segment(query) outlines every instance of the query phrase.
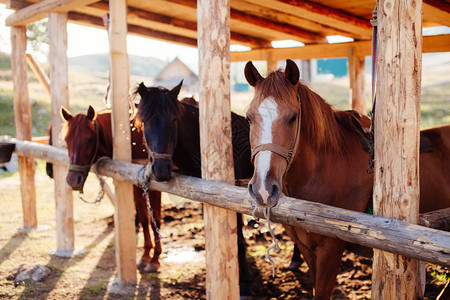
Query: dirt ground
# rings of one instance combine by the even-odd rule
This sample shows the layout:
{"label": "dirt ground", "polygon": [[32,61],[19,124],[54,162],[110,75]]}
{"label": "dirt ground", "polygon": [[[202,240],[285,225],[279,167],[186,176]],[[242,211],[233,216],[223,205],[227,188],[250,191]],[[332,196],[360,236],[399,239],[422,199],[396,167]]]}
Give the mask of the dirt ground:
{"label": "dirt ground", "polygon": [[[166,195],[163,198],[163,222],[161,231],[163,251],[159,273],[139,274],[136,287],[131,288],[128,294],[111,294],[108,288],[109,284],[116,276],[114,235],[112,220],[113,207],[106,199],[98,206],[81,202],[74,193],[75,244],[78,254],[70,258],[61,258],[51,254],[56,247],[53,185],[53,181],[46,177],[41,166],[36,174],[38,220],[40,227],[36,230],[27,232],[20,230],[22,226],[22,215],[18,175],[0,179],[0,282],[0,299],[205,299],[204,232],[201,211],[201,204]],[[271,278],[272,268],[270,263],[264,258],[266,249],[272,244],[266,223],[255,224],[250,216],[246,218],[244,234],[249,245],[247,254],[255,279],[252,289],[256,299],[312,299],[312,287],[307,267],[304,262],[297,271],[286,270],[294,245],[284,233],[281,225],[275,224],[275,233],[280,242],[282,252],[272,254],[276,267],[276,278]],[[346,252],[343,258],[342,268],[337,280],[333,299],[370,299],[371,287],[371,260]],[[48,267],[52,270],[50,276],[39,282],[26,282],[17,285],[10,278],[21,264],[34,265],[38,263]],[[435,299],[445,284],[450,269],[428,264],[427,273],[426,299]],[[99,185],[94,176],[90,176],[86,188],[86,196],[94,199]],[[143,250],[142,229],[137,237],[137,262]]]}

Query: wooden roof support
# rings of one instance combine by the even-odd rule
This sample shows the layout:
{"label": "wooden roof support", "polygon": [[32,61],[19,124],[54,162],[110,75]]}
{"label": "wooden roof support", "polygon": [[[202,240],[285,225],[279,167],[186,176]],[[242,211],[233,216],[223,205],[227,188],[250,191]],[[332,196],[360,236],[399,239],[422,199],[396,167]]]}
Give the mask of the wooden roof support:
{"label": "wooden roof support", "polygon": [[92,3],[98,0],[43,0],[43,1],[33,4],[18,10],[14,13],[6,18],[5,24],[8,26],[26,25],[33,22],[37,21],[46,17],[48,12],[66,12],[75,8],[84,6]]}
{"label": "wooden roof support", "polygon": [[[48,13],[49,41],[50,88],[51,96],[52,128],[52,139],[54,147],[63,148],[63,142],[60,138],[60,134],[63,122],[60,116],[60,110],[63,106],[69,109],[68,72],[67,43],[67,13]],[[58,164],[54,164],[53,169],[55,190],[56,230],[56,242],[57,246],[55,255],[69,257],[73,255],[75,243],[72,189],[66,184],[66,177],[68,170],[67,165]]]}
{"label": "wooden roof support", "polygon": [[[110,65],[112,112],[111,118],[113,141],[113,158],[119,160],[126,162],[131,162],[132,157],[131,153],[129,117],[129,70],[126,38],[127,32],[127,11],[126,0],[115,0],[110,2],[110,24],[109,28],[110,54]],[[133,188],[132,184],[121,181],[114,181],[115,186],[116,202],[114,216],[114,222],[116,253],[117,275],[116,279],[117,287],[120,289],[123,283],[129,284],[136,283],[137,278],[136,271],[136,235],[134,225],[134,207],[132,199],[133,192]]]}
{"label": "wooden roof support", "polygon": [[[377,85],[375,124],[375,166],[373,195],[374,215],[398,219],[413,224],[417,224],[419,217],[419,154],[420,112],[422,49],[422,0],[415,1],[415,7],[404,1],[379,0],[378,6]],[[417,285],[418,261],[411,258],[374,249],[372,284],[372,296],[373,300],[388,299],[417,299],[416,289]]]}
{"label": "wooden roof support", "polygon": [[246,13],[240,11],[235,9],[231,9],[231,18],[239,21],[248,23],[259,26],[263,28],[266,28],[281,32],[292,36],[292,39],[300,41],[304,43],[327,43],[325,36],[309,31],[287,24],[270,20],[256,16]]}
{"label": "wooden roof support", "polygon": [[[271,52],[275,60],[283,60],[287,58],[294,59],[332,58],[341,57],[347,57],[349,47],[354,47],[358,54],[358,55],[371,56],[371,41],[360,41],[358,42],[357,42],[316,45],[308,45],[301,47],[282,48],[258,49],[248,51],[234,52],[231,53],[231,59],[233,62],[254,60],[265,61],[267,56],[267,52]],[[427,36],[423,37],[423,53],[444,52],[450,51],[450,34],[442,34],[444,35]]]}
{"label": "wooden roof support", "polygon": [[[230,184],[234,184],[234,167],[231,131],[230,82],[230,35],[229,31],[230,19],[230,0],[213,1],[207,0],[199,0],[198,17],[199,67],[199,106],[201,161],[201,168],[202,178],[226,182]],[[237,213],[205,203],[204,208],[206,262],[206,289],[207,299],[239,299],[239,278],[237,242]]]}
{"label": "wooden roof support", "polygon": [[[185,29],[188,29],[197,32],[197,23],[195,22],[188,21],[177,18],[165,16],[135,8],[131,7],[128,7],[128,14],[133,15],[139,18],[173,26]],[[270,41],[268,41],[247,35],[231,31],[231,39],[243,45],[255,48],[264,47],[270,47]],[[105,10],[105,12],[109,10],[108,6],[108,2],[104,1],[99,1],[101,2],[94,3],[89,6]]]}
{"label": "wooden roof support", "polygon": [[[14,89],[14,114],[16,134],[17,139],[22,140],[32,140],[31,110],[28,88],[28,79],[26,58],[26,27],[22,26],[13,26],[11,29],[11,63],[12,77]],[[24,157],[19,155],[18,163],[20,178],[20,186],[22,199],[23,221],[24,228],[28,229],[37,227],[36,199],[35,179],[35,163],[33,158]]]}
{"label": "wooden roof support", "polygon": [[293,15],[332,27],[337,27],[342,30],[346,31],[352,35],[356,35],[360,39],[371,39],[372,32],[371,34],[372,27],[369,21],[359,18],[355,16],[314,3],[302,0],[246,0],[257,5],[269,7],[276,1],[277,10],[287,12]]}
{"label": "wooden roof support", "polygon": [[450,26],[450,3],[439,0],[423,0],[423,15],[428,15],[433,16],[433,20],[431,20],[443,26]]}

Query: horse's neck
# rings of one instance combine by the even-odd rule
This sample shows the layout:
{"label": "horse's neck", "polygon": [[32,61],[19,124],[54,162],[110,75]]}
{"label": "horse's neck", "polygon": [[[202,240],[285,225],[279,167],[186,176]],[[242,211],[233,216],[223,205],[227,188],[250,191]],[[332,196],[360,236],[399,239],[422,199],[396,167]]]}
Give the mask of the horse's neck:
{"label": "horse's neck", "polygon": [[201,176],[200,155],[199,121],[199,116],[198,109],[188,105],[179,103],[179,105],[184,105],[184,111],[179,121],[178,130],[178,135],[177,144],[174,151],[173,162],[179,167],[181,172],[189,174],[193,176]]}
{"label": "horse's neck", "polygon": [[97,123],[99,143],[98,153],[97,157],[107,156],[112,158],[113,152],[112,132],[111,123],[111,113],[103,113],[97,115]]}

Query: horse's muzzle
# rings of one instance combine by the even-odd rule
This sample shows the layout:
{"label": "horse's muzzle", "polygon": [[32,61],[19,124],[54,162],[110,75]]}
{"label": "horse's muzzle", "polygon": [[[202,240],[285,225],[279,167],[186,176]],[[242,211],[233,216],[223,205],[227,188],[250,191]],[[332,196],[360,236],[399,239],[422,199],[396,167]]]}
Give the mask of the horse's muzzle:
{"label": "horse's muzzle", "polygon": [[263,187],[261,187],[261,184],[257,184],[253,178],[249,183],[248,187],[249,193],[259,207],[275,207],[278,203],[278,201],[281,195],[279,184],[274,180],[266,180]]}
{"label": "horse's muzzle", "polygon": [[170,160],[166,159],[155,159],[153,161],[151,170],[153,175],[157,182],[158,181],[167,181],[171,179],[172,171],[172,165]]}
{"label": "horse's muzzle", "polygon": [[69,171],[67,175],[66,180],[67,184],[73,189],[71,190],[82,190],[86,179],[86,175],[76,171]]}

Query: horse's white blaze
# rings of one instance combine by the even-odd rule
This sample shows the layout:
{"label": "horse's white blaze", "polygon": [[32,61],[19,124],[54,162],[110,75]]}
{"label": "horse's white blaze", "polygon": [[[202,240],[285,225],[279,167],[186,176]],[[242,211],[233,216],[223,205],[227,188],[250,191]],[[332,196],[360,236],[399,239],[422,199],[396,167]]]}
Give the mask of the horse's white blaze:
{"label": "horse's white blaze", "polygon": [[[272,97],[267,97],[269,98],[264,99],[260,105],[258,111],[262,120],[261,130],[261,139],[259,144],[263,144],[272,143],[273,138],[272,131],[272,126],[273,122],[277,119],[278,115],[277,108],[277,104]],[[272,153],[269,151],[260,151],[258,155],[257,171],[259,176],[260,182],[260,188],[258,192],[262,197],[266,204],[270,195],[266,189],[264,182],[270,167],[270,162]]]}

